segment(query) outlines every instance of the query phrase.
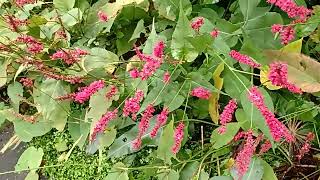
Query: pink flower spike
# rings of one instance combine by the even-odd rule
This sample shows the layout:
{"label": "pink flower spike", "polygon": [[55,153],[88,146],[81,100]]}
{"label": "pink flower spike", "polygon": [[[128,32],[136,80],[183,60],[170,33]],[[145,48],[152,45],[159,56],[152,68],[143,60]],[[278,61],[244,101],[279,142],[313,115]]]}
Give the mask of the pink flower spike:
{"label": "pink flower spike", "polygon": [[18,7],[22,7],[27,4],[32,4],[36,2],[36,0],[15,0],[15,2]]}
{"label": "pink flower spike", "polygon": [[128,73],[130,73],[130,77],[135,79],[136,78],[140,77],[139,76],[139,71],[135,68]]}
{"label": "pink flower spike", "polygon": [[136,120],[137,117],[136,114],[140,109],[140,103],[142,100],[144,95],[142,90],[137,90],[134,97],[132,97],[126,100],[125,103],[123,110],[123,116],[126,117],[130,116],[131,115],[133,120]]}
{"label": "pink flower spike", "polygon": [[208,90],[201,87],[196,87],[198,88],[193,89],[191,93],[191,95],[197,97],[201,99],[209,99],[210,95],[211,97],[211,92]]}
{"label": "pink flower spike", "polygon": [[174,132],[174,144],[171,149],[173,154],[177,154],[180,149],[182,141],[183,141],[184,133],[184,128],[185,126],[181,121],[178,126],[176,128]]}
{"label": "pink flower spike", "polygon": [[270,141],[268,140],[266,140],[264,144],[261,145],[261,148],[259,152],[259,155],[261,155],[268,151],[271,147],[272,149],[272,145]]}
{"label": "pink flower spike", "polygon": [[280,33],[281,43],[284,45],[286,45],[295,38],[295,31],[292,26],[286,26],[288,27],[284,27]]}
{"label": "pink flower spike", "polygon": [[27,49],[29,53],[34,54],[40,53],[44,48],[43,44],[39,41],[33,37],[31,36],[25,35],[23,35],[17,38],[17,42],[25,43],[27,45]]}
{"label": "pink flower spike", "polygon": [[164,73],[163,77],[163,81],[166,83],[168,83],[170,80],[170,76],[171,76],[169,72],[168,71]]}
{"label": "pink flower spike", "polygon": [[217,38],[219,34],[219,33],[218,29],[214,28],[210,33],[210,34],[213,38]]}
{"label": "pink flower spike", "polygon": [[223,135],[226,131],[226,125],[223,125],[219,127],[218,130],[218,134]]}
{"label": "pink flower spike", "polygon": [[269,65],[270,69],[268,76],[268,77],[273,85],[280,86],[283,88],[287,88],[290,91],[294,93],[302,94],[302,90],[294,85],[293,83],[288,82],[288,65],[284,63],[279,62],[275,62]]}
{"label": "pink flower spike", "polygon": [[98,13],[99,20],[102,22],[107,22],[109,18],[108,17],[106,13],[100,10]]}
{"label": "pink flower spike", "polygon": [[153,49],[153,55],[158,58],[162,58],[163,57],[165,45],[163,41],[159,41],[155,46]]}
{"label": "pink flower spike", "polygon": [[20,81],[23,85],[25,87],[31,88],[33,86],[33,82],[32,79],[28,78],[21,78]]}
{"label": "pink flower spike", "polygon": [[255,144],[255,140],[253,139],[252,134],[248,134],[246,138],[246,141],[242,150],[238,153],[236,158],[235,161],[235,167],[236,167],[239,178],[240,179],[242,179],[243,175],[247,172],[248,169],[252,158],[254,154],[256,148]]}
{"label": "pink flower spike", "polygon": [[260,68],[261,66],[261,64],[259,64],[253,61],[249,56],[245,55],[242,54],[234,50],[230,51],[229,55],[234,59],[241,63],[245,64],[253,68]]}
{"label": "pink flower spike", "polygon": [[199,31],[201,27],[204,23],[204,18],[202,17],[197,17],[191,24],[192,29],[193,29],[198,32],[199,32]]}
{"label": "pink flower spike", "polygon": [[9,26],[9,27],[12,31],[17,32],[19,31],[19,27],[26,25],[27,25],[27,20],[21,20],[11,15],[6,15],[8,16],[4,16],[6,22]]}
{"label": "pink flower spike", "polygon": [[231,99],[233,100],[230,100],[228,104],[225,107],[223,111],[220,116],[220,124],[225,125],[232,120],[232,117],[237,107],[237,103],[235,99]]}
{"label": "pink flower spike", "polygon": [[83,88],[82,87],[80,91],[76,93],[75,97],[75,101],[80,102],[78,103],[83,103],[88,100],[91,96],[99,90],[103,88],[104,86],[104,82],[103,80],[100,80],[92,82],[89,86]]}
{"label": "pink flower spike", "polygon": [[91,135],[90,140],[91,141],[95,140],[96,137],[98,133],[102,133],[105,129],[109,122],[117,117],[118,110],[116,108],[114,111],[110,111],[104,114],[101,118],[95,125],[93,132]]}
{"label": "pink flower spike", "polygon": [[298,6],[295,2],[294,0],[267,0],[268,3],[273,4],[277,6],[283,11],[287,13],[290,18],[298,18],[301,20],[305,20],[311,14],[311,10],[310,10],[303,6]]}
{"label": "pink flower spike", "polygon": [[168,108],[164,108],[161,113],[157,116],[157,121],[155,125],[150,134],[151,139],[152,138],[155,138],[158,132],[161,127],[161,126],[165,125],[168,118],[169,110]]}
{"label": "pink flower spike", "polygon": [[118,93],[118,90],[116,86],[114,85],[112,85],[110,90],[106,93],[106,98],[109,99],[110,99]]}
{"label": "pink flower spike", "polygon": [[277,119],[273,113],[269,110],[265,104],[264,99],[261,92],[259,91],[257,87],[252,87],[249,91],[249,95],[248,97],[250,101],[251,102],[255,105],[260,112],[264,118],[269,128],[271,134],[273,138],[276,142],[279,142],[280,141],[282,137],[286,139],[286,141],[290,142],[294,141],[294,139],[285,125]]}
{"label": "pink flower spike", "polygon": [[273,26],[272,24],[271,32],[274,33],[278,33],[282,31],[283,26],[280,24],[274,24]]}

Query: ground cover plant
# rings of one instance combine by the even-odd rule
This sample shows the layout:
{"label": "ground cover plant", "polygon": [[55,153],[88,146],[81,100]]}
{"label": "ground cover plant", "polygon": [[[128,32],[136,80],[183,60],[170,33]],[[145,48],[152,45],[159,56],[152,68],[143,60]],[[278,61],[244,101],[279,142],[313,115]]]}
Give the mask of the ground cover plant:
{"label": "ground cover plant", "polygon": [[0,25],[0,84],[1,90],[0,125],[6,121],[13,124],[15,134],[2,149],[1,154],[22,142],[28,142],[28,147],[20,157],[14,171],[0,174],[28,172],[26,179],[38,179],[42,173],[52,179],[179,179],[183,180],[194,179],[212,180],[227,179],[318,179],[320,170],[318,166],[320,146],[318,134],[320,79],[319,73],[320,11],[319,2],[310,0],[109,0],[55,0],[51,1],[25,0],[0,0],[1,12]]}

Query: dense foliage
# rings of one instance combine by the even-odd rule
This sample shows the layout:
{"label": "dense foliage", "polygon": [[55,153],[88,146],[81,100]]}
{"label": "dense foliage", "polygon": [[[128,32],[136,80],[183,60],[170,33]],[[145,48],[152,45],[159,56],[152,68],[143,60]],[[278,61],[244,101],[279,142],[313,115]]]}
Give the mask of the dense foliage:
{"label": "dense foliage", "polygon": [[123,0],[57,0],[49,1],[27,0],[0,0],[1,11],[0,28],[0,85],[1,89],[0,124],[7,120],[14,124],[15,134],[2,151],[20,142],[29,142],[30,146],[21,156],[15,168],[16,172],[29,171],[27,179],[38,179],[40,171],[54,179],[198,179],[282,179],[294,177],[316,177],[320,171],[317,167],[318,133],[320,78],[319,74],[320,8],[314,1],[294,0]]}

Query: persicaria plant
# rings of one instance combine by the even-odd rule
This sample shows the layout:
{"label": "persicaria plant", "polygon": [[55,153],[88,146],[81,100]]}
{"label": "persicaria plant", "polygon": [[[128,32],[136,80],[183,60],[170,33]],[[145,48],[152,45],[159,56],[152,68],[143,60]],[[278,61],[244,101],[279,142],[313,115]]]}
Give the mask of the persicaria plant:
{"label": "persicaria plant", "polygon": [[[96,177],[71,176],[67,174],[59,174],[65,179],[193,179],[235,179],[239,180],[315,178],[319,176],[318,145],[320,79],[319,72],[320,7],[310,1],[278,0],[227,0],[223,1],[195,0],[55,0],[51,1],[31,0],[16,0],[12,1],[1,1],[0,69],[0,124],[7,121],[14,126],[14,135],[0,152],[13,148],[20,142],[31,144],[46,134],[57,140],[59,133],[72,140],[71,144],[59,139],[54,150],[44,147],[28,147],[19,159],[14,172],[28,171],[28,178],[38,179],[38,173],[44,173],[50,176],[49,169],[54,167],[57,173],[70,159],[76,148],[90,155],[98,153]],[[56,163],[48,162],[45,154],[49,151],[56,151],[59,156]],[[107,176],[101,177],[101,168],[107,169]],[[0,175],[12,173],[0,171]],[[104,162],[109,165],[102,168]]]}

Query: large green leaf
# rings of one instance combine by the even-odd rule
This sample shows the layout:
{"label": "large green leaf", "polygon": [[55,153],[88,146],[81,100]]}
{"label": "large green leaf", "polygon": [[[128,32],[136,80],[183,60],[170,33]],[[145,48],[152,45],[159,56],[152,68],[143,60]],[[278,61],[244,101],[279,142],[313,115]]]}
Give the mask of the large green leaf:
{"label": "large green leaf", "polygon": [[129,180],[128,173],[126,169],[126,167],[123,163],[119,162],[115,164],[114,165],[111,169],[107,176],[106,176],[105,180]]}
{"label": "large green leaf", "polygon": [[318,73],[318,72],[320,68],[320,63],[316,60],[302,54],[298,53],[290,53],[281,51],[273,50],[266,50],[264,54],[267,56],[267,64],[280,61],[285,63],[288,64],[288,81],[302,89],[302,91],[312,93],[319,92],[320,90],[320,73]]}
{"label": "large green leaf", "polygon": [[198,161],[193,161],[195,162],[186,163],[188,164],[184,166],[184,167],[180,173],[180,175],[179,180],[190,180],[194,178],[198,171],[200,164]]}
{"label": "large green leaf", "polygon": [[186,15],[190,14],[192,7],[190,1],[191,0],[153,0],[155,7],[158,11],[160,15],[168,19],[172,20],[172,21],[176,19],[176,15],[177,15],[179,11],[180,3],[181,1],[182,8],[186,13]]}
{"label": "large green leaf", "polygon": [[264,171],[262,179],[265,180],[278,180],[277,176],[276,175],[273,170],[273,169],[267,162],[260,158],[258,158],[262,164],[264,168]]}
{"label": "large green leaf", "polygon": [[142,18],[137,24],[137,25],[129,41],[140,38],[140,34],[143,33],[145,33],[144,21]]}
{"label": "large green leaf", "polygon": [[226,126],[226,132],[223,134],[219,134],[218,131],[219,128],[215,129],[212,133],[211,138],[211,143],[213,144],[212,148],[218,149],[222,147],[232,141],[232,140],[239,130],[240,128],[240,124],[238,123],[228,123]]}
{"label": "large green leaf", "polygon": [[244,18],[246,21],[250,19],[256,15],[255,13],[257,10],[257,6],[261,0],[239,0],[239,3],[240,9],[244,17]]}
{"label": "large green leaf", "polygon": [[158,157],[163,160],[166,164],[171,164],[171,158],[175,156],[172,152],[171,149],[174,144],[174,139],[173,141],[174,133],[174,122],[172,119],[171,121],[164,129],[160,138],[160,139],[157,151],[157,157]]}
{"label": "large green leaf", "polygon": [[47,79],[40,84],[35,86],[38,88],[34,88],[34,93],[33,95],[34,99],[38,112],[42,114],[43,118],[43,120],[47,122],[47,123],[51,123],[53,127],[60,131],[64,129],[70,109],[70,102],[66,101],[62,101],[54,100],[58,97],[70,93],[70,87],[66,85],[63,81],[60,81],[52,79]]}
{"label": "large green leaf", "polygon": [[87,72],[89,72],[95,69],[100,68],[109,68],[114,66],[115,65],[114,63],[119,61],[119,59],[117,55],[111,52],[101,48],[92,48],[90,51],[90,55],[87,55],[83,60],[83,66]]}
{"label": "large green leaf", "polygon": [[81,10],[77,8],[74,8],[70,10],[64,14],[61,18],[62,22],[66,27],[70,27],[75,25],[76,24],[81,22],[82,18],[82,14]]}
{"label": "large green leaf", "polygon": [[183,9],[180,9],[179,18],[175,29],[172,36],[171,49],[172,56],[176,59],[181,60],[185,60],[189,62],[192,62],[198,56],[198,52],[196,50],[188,40],[186,37],[191,37],[193,32],[191,28],[190,23],[187,17],[184,13]]}
{"label": "large green leaf", "polygon": [[53,0],[53,3],[55,7],[56,8],[62,11],[67,11],[73,8],[75,3],[75,0]]}
{"label": "large green leaf", "polygon": [[157,176],[158,178],[158,180],[178,180],[179,178],[179,173],[174,170],[170,169],[171,170],[165,170],[159,171]]}
{"label": "large green leaf", "polygon": [[245,77],[239,73],[235,72],[230,71],[232,70],[226,69],[225,68],[223,77],[224,79],[224,88],[227,94],[233,98],[239,99],[239,94],[240,94],[245,91],[246,91],[246,87],[248,88],[251,84],[249,80]]}
{"label": "large green leaf", "polygon": [[39,175],[35,172],[34,171],[30,171],[25,178],[25,180],[38,180],[39,179]]}
{"label": "large green leaf", "polygon": [[42,156],[44,155],[42,148],[40,148],[38,149],[32,146],[25,150],[20,157],[15,167],[15,170],[18,171],[29,169],[35,171],[40,165],[42,160]]}
{"label": "large green leaf", "polygon": [[156,31],[154,22],[153,20],[152,28],[148,38],[145,44],[145,46],[143,50],[143,53],[150,54],[154,53],[153,52],[153,47],[154,49],[155,44],[161,40],[163,40],[164,42],[165,37],[163,37],[157,34]]}
{"label": "large green leaf", "polygon": [[20,101],[22,100],[23,94],[23,86],[18,82],[13,82],[13,83],[9,85],[7,91],[8,95],[10,98],[12,104],[11,104],[14,108],[17,113],[19,110]]}
{"label": "large green leaf", "polygon": [[[85,143],[86,140],[90,131],[91,123],[85,117],[85,112],[81,111],[73,111],[71,115],[68,119],[68,130],[74,142],[79,141],[76,145],[80,147],[78,148],[82,148]],[[79,140],[80,136],[82,138]]]}

